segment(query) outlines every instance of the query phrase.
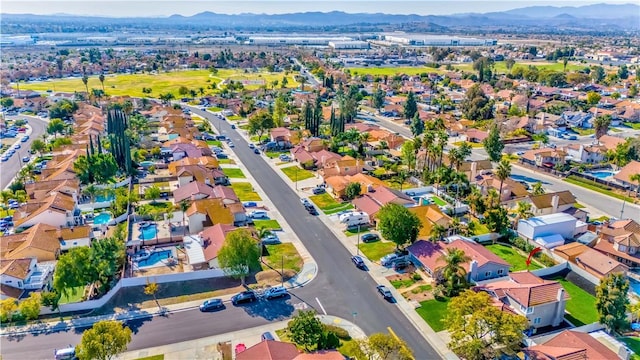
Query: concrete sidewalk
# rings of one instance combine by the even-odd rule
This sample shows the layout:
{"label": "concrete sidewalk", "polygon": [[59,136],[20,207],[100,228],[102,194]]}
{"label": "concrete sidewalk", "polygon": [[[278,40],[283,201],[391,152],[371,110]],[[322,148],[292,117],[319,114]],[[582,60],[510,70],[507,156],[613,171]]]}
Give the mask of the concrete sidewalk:
{"label": "concrete sidewalk", "polygon": [[[288,321],[284,321],[274,322],[261,326],[199,339],[172,344],[126,352],[118,356],[118,360],[133,360],[145,357],[164,354],[164,360],[183,359],[222,359],[222,357],[215,357],[216,348],[219,343],[230,343],[232,352],[238,344],[243,344],[248,348],[255,345],[261,341],[261,333],[270,332],[278,341],[279,339],[275,331],[286,328]],[[337,317],[321,315],[318,316],[322,323],[337,326],[347,330],[352,338],[357,339],[367,338],[365,332],[352,322]],[[235,358],[235,352],[232,357]]]}
{"label": "concrete sidewalk", "polygon": [[[370,270],[369,273],[376,282],[387,286],[392,292],[399,308],[413,325],[423,336],[428,343],[445,359],[459,359],[447,346],[445,340],[438,335],[418,314],[415,310],[416,306],[410,303],[394,288],[386,277],[395,273],[394,270],[384,267],[377,263],[372,262],[365,258],[365,262]],[[284,174],[280,168],[284,166],[299,165],[295,162],[288,163],[281,166],[276,165],[279,161],[277,158],[271,159],[262,154],[264,159],[275,171],[301,198],[313,195],[312,188],[322,183],[322,179],[318,177],[311,178],[301,181],[297,184]],[[355,239],[349,239],[339,226],[320,210],[318,217],[336,236],[349,252],[354,255],[358,253]],[[241,130],[237,132],[248,141],[251,142],[247,134]]]}

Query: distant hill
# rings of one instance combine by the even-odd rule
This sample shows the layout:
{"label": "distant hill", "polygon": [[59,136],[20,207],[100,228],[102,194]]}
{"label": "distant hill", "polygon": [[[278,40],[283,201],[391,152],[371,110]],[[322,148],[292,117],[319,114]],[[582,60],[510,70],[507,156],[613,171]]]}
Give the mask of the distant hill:
{"label": "distant hill", "polygon": [[337,30],[341,27],[352,26],[359,28],[376,28],[380,26],[392,27],[401,24],[421,23],[418,31],[429,31],[442,32],[454,29],[470,29],[518,31],[525,32],[532,29],[551,32],[567,29],[582,31],[603,32],[640,30],[640,6],[635,4],[596,4],[576,7],[532,6],[501,12],[481,13],[466,13],[443,16],[427,15],[398,15],[378,13],[347,13],[339,11],[327,12],[308,12],[270,15],[248,13],[229,15],[207,11],[190,16],[174,15],[162,18],[115,18],[76,16],[65,14],[47,16],[24,14],[3,14],[0,29],[3,34],[17,33],[17,29],[25,30],[63,24],[71,24],[74,31],[87,31],[93,29],[111,29],[115,26],[122,28],[147,28],[152,26],[158,29],[177,28],[184,29],[260,29],[264,30],[290,28],[308,29],[313,28]]}

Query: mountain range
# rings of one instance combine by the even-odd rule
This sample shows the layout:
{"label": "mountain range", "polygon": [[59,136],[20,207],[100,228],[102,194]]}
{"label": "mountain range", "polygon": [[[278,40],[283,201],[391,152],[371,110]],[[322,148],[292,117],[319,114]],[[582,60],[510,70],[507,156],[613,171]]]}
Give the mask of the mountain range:
{"label": "mountain range", "polygon": [[197,28],[284,28],[288,27],[317,28],[358,25],[394,25],[412,23],[427,23],[442,27],[459,28],[477,28],[489,30],[498,28],[515,29],[537,28],[542,29],[549,27],[550,32],[565,29],[609,32],[614,31],[629,30],[640,31],[640,5],[632,4],[597,4],[574,7],[535,6],[515,9],[501,12],[479,13],[462,13],[451,15],[400,15],[377,13],[347,13],[339,11],[327,12],[311,12],[280,14],[261,14],[247,13],[230,15],[211,12],[203,12],[191,16],[175,15],[163,18],[115,18],[60,15],[2,14],[2,30],[9,30],[6,23],[15,24],[34,22],[89,24],[98,26],[155,25],[164,27]]}

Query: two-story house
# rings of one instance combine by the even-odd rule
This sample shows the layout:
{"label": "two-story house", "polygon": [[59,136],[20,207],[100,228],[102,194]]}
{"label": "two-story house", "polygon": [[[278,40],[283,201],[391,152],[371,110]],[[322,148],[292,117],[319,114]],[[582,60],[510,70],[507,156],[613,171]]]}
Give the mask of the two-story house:
{"label": "two-story house", "polygon": [[439,241],[435,243],[424,240],[419,240],[415,242],[407,248],[414,263],[422,268],[428,273],[433,276],[439,270],[446,265],[444,257],[447,253],[447,249],[458,249],[464,252],[471,260],[462,264],[463,267],[467,274],[467,281],[477,282],[508,275],[510,265],[504,260],[494,254],[483,246],[472,241],[459,236],[451,237],[449,242]]}
{"label": "two-story house", "polygon": [[71,195],[61,192],[52,192],[47,197],[40,200],[31,200],[17,209],[12,217],[16,228],[27,228],[42,223],[57,227],[80,225],[81,221],[81,213],[77,205],[75,194]]}
{"label": "two-story house", "polygon": [[553,252],[557,255],[575,264],[579,267],[590,273],[599,279],[605,279],[609,274],[619,273],[626,274],[629,268],[615,259],[585,245],[578,242],[574,242],[554,248]]}
{"label": "two-story house", "polygon": [[575,196],[568,190],[562,191],[537,195],[528,195],[523,198],[515,199],[506,203],[508,207],[514,210],[518,207],[518,202],[523,201],[531,204],[531,211],[534,216],[545,215],[561,212],[566,212],[575,206],[576,200]]}
{"label": "two-story house", "polygon": [[563,322],[566,305],[569,296],[559,282],[543,279],[530,272],[509,273],[509,279],[498,279],[480,284],[473,290],[487,292],[496,300],[507,306],[510,311],[526,317],[530,326],[535,329],[548,326],[558,326]]}
{"label": "two-story house", "polygon": [[410,197],[401,191],[389,188],[385,186],[375,186],[366,193],[352,201],[353,204],[357,210],[368,214],[373,222],[375,222],[375,216],[382,206],[391,203],[406,206],[411,206],[415,205],[415,201]]}
{"label": "two-story house", "polygon": [[600,229],[600,238],[593,248],[605,254],[630,267],[640,267],[640,224],[633,220],[628,219],[626,220],[619,220],[611,222]]}
{"label": "two-story house", "polygon": [[345,190],[350,183],[360,183],[360,193],[363,194],[377,186],[382,186],[386,184],[377,178],[365,174],[359,173],[354,175],[348,175],[344,176],[338,175],[325,178],[326,190],[336,198],[342,198],[345,194]]}
{"label": "two-story house", "polygon": [[[488,175],[479,175],[474,179],[476,184],[480,189],[483,195],[487,195],[490,189],[494,189],[499,193],[501,202],[507,201],[524,197],[528,195],[528,192],[524,185],[510,178],[508,178],[502,181],[492,174]],[[500,187],[502,183],[502,188]]]}
{"label": "two-story house", "polygon": [[585,146],[582,144],[570,144],[562,149],[567,153],[567,159],[577,162],[593,164],[594,163],[600,163],[605,159],[607,150],[604,146],[598,145],[589,145]]}
{"label": "two-story house", "polygon": [[620,354],[610,349],[611,342],[605,340],[607,345],[598,340],[602,336],[593,336],[589,333],[575,330],[565,330],[552,336],[550,340],[547,336],[534,339],[535,343],[524,349],[524,360],[611,360],[626,360],[630,357],[627,351],[622,351]]}
{"label": "two-story house", "polygon": [[624,186],[628,186],[631,190],[635,190],[637,194],[640,194],[640,182],[637,180],[631,180],[631,176],[640,173],[640,161],[632,161],[621,168],[619,172],[614,175],[614,179]]}
{"label": "two-story house", "polygon": [[54,264],[39,264],[36,258],[5,259],[0,259],[0,301],[7,298],[20,299],[26,290],[33,290],[50,289],[53,276]]}
{"label": "two-story house", "polygon": [[565,164],[566,162],[567,153],[563,150],[559,149],[547,148],[538,149],[530,150],[526,152],[522,155],[521,160],[525,163],[536,166],[541,167],[553,168],[557,163]]}
{"label": "two-story house", "polygon": [[[235,220],[234,214],[229,206],[225,205],[221,199],[215,198],[211,198],[207,199],[202,199],[193,201],[185,213],[188,219],[188,225],[189,233],[197,233],[207,226],[212,226],[215,224],[226,224],[230,225],[234,224]],[[244,208],[243,210],[237,210],[244,213]]]}
{"label": "two-story house", "polygon": [[169,169],[170,174],[177,177],[179,186],[185,185],[193,181],[197,181],[211,186],[221,184],[228,184],[228,178],[221,169],[211,169],[201,165],[185,165],[183,166],[177,166],[174,173]]}
{"label": "two-story house", "polygon": [[348,155],[345,155],[339,159],[333,158],[325,162],[323,167],[318,171],[323,178],[327,178],[333,176],[341,176],[354,175],[362,172],[365,164],[363,160],[354,158]]}
{"label": "two-story house", "polygon": [[36,258],[40,262],[56,260],[61,252],[61,246],[56,227],[44,223],[40,223],[18,234],[7,235],[0,237],[0,259]]}
{"label": "two-story house", "polygon": [[561,116],[569,127],[586,128],[590,128],[593,126],[592,122],[593,114],[588,112],[578,111],[564,111]]}

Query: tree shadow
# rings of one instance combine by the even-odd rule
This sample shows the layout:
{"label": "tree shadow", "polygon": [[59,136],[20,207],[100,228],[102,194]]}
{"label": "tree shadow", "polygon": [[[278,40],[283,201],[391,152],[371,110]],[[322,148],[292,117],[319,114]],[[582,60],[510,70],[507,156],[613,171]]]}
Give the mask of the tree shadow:
{"label": "tree shadow", "polygon": [[273,321],[284,320],[290,318],[296,309],[292,305],[290,296],[286,296],[280,299],[266,300],[262,299],[253,303],[241,306],[249,316],[256,317],[261,317],[269,321]]}

